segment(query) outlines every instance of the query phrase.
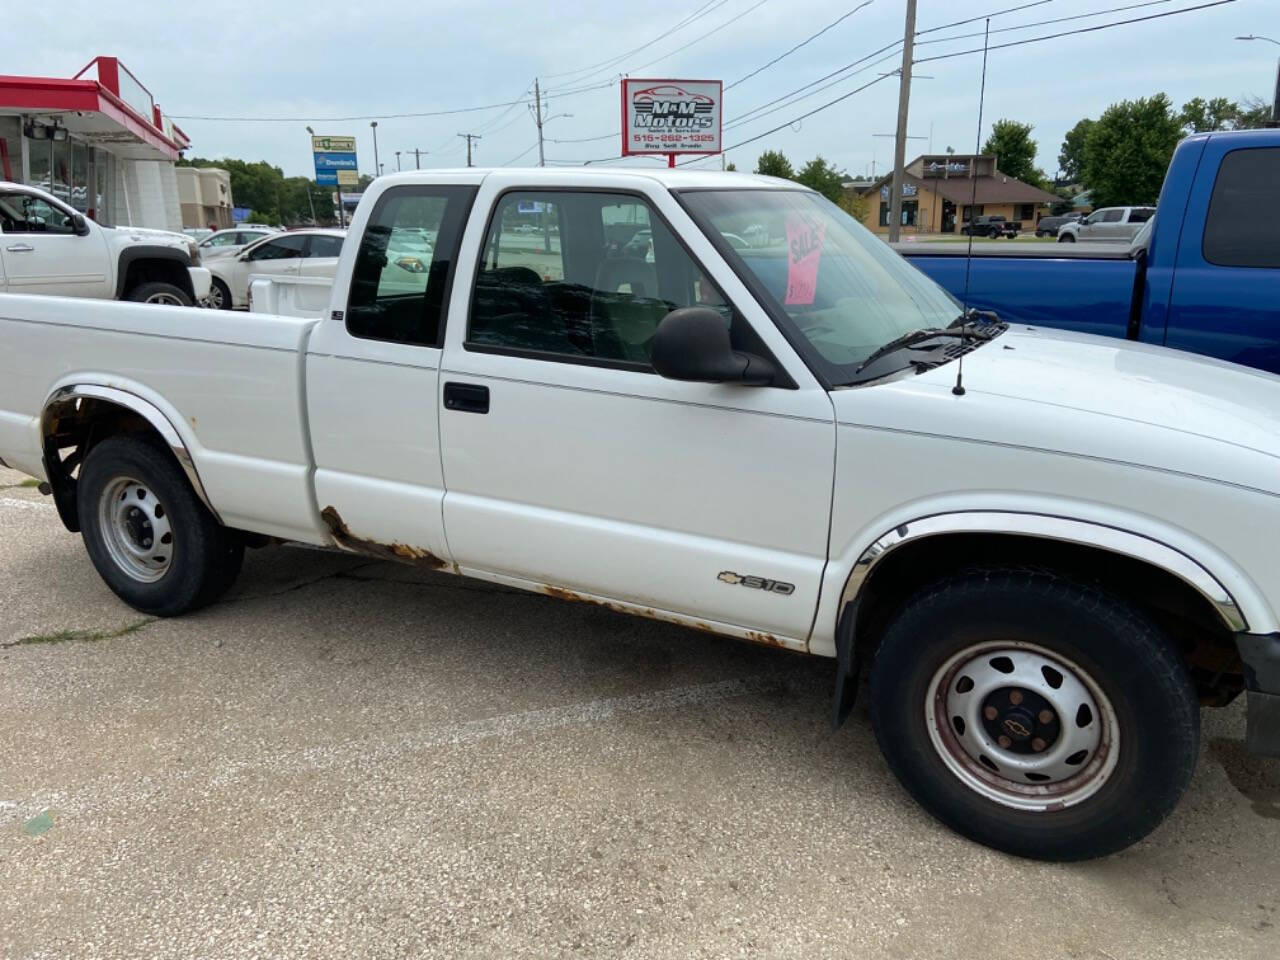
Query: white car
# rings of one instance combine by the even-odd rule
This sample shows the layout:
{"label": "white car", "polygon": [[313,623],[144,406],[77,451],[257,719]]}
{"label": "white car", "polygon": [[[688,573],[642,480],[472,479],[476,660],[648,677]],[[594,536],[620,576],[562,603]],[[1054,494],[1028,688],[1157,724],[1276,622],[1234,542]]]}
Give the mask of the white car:
{"label": "white car", "polygon": [[100,299],[114,299],[187,306],[203,301],[210,291],[210,274],[201,264],[195,241],[181,233],[131,227],[113,228],[102,226],[45,191],[25,185],[0,181],[0,292],[53,295]]}
{"label": "white car", "polygon": [[345,231],[334,229],[308,229],[270,235],[253,243],[237,255],[213,260],[207,264],[213,278],[208,305],[221,309],[243,309],[249,306],[249,285],[251,276],[280,277],[308,277],[333,278],[342,248]]}
{"label": "white car", "polygon": [[1101,208],[1092,212],[1084,219],[1065,223],[1058,228],[1058,242],[1114,242],[1129,243],[1157,211],[1154,206],[1133,206]]}
{"label": "white car", "polygon": [[[688,643],[712,633],[834,659],[834,721],[848,714],[860,669],[869,671],[869,716],[891,769],[931,814],[973,839],[1022,856],[1067,860],[1106,855],[1140,840],[1173,809],[1197,762],[1200,708],[1248,695],[1248,748],[1280,755],[1280,377],[1154,346],[1001,323],[969,311],[846,214],[797,183],[736,173],[641,169],[444,170],[381,176],[368,189],[338,264],[327,309],[309,318],[253,314],[213,327],[184,312],[11,296],[0,313],[0,460],[41,480],[110,589],[140,612],[171,617],[213,602],[238,576],[245,547],[292,540],[483,580],[691,627]],[[503,241],[501,222],[535,202],[561,227],[558,249]],[[390,234],[410,227],[436,231],[430,266],[412,274],[387,262]],[[601,240],[606,221],[649,222],[653,259],[624,255]],[[762,245],[741,249],[729,238],[743,224],[761,224]]]}
{"label": "white car", "polygon": [[232,228],[228,228],[211,233],[198,243],[202,258],[206,262],[238,253],[251,244],[265,238],[282,232],[273,228],[264,226],[248,226],[243,225]]}

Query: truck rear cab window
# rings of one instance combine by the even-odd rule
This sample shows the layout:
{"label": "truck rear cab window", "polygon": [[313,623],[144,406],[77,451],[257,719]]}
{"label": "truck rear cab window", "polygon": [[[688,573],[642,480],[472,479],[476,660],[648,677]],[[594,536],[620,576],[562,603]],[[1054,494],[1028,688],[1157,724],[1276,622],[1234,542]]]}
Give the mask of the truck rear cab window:
{"label": "truck rear cab window", "polygon": [[436,347],[441,346],[445,313],[462,234],[477,188],[465,185],[392,187],[379,199],[363,234],[354,269],[346,315],[346,328],[351,335],[362,338]]}
{"label": "truck rear cab window", "polygon": [[1208,210],[1202,249],[1205,260],[1218,266],[1280,268],[1280,229],[1276,219],[1280,212],[1280,148],[1268,148],[1244,148],[1231,151],[1224,156],[1216,178]]}
{"label": "truck rear cab window", "polygon": [[473,294],[467,346],[471,349],[650,371],[649,347],[658,325],[670,310],[687,306],[710,306],[722,314],[734,340],[750,336],[752,352],[764,352],[747,324],[734,322],[732,308],[649,204],[637,196],[600,192],[511,192],[500,197],[490,223]]}

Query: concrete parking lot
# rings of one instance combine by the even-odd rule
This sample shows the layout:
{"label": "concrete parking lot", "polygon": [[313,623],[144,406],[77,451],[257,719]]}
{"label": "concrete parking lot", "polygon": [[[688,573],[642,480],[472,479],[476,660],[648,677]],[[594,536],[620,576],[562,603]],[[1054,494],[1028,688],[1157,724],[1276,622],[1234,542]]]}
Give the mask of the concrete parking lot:
{"label": "concrete parking lot", "polygon": [[44,497],[0,469],[0,957],[581,957],[1276,958],[1280,953],[1280,769],[1244,754],[1241,705],[1204,714],[1202,757],[1192,786],[1173,818],[1144,843],[1107,861],[1065,866],[1018,861],[967,842],[931,821],[897,785],[881,760],[863,710],[835,734],[826,724],[831,664],[416,569],[290,547],[253,552],[234,592],[214,607],[177,621],[149,621],[114,599]]}

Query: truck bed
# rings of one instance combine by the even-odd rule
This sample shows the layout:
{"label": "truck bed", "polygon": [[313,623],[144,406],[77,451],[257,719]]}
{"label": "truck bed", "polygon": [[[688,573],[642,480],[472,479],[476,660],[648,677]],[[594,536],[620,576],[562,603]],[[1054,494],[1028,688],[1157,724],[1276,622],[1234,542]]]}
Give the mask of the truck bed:
{"label": "truck bed", "polygon": [[1061,244],[975,244],[972,261],[966,255],[966,243],[902,243],[895,247],[913,264],[961,300],[965,299],[966,270],[968,274],[968,302],[971,307],[994,310],[1006,321],[1048,326],[1084,333],[1123,338],[1127,336],[1139,265],[1127,245]]}

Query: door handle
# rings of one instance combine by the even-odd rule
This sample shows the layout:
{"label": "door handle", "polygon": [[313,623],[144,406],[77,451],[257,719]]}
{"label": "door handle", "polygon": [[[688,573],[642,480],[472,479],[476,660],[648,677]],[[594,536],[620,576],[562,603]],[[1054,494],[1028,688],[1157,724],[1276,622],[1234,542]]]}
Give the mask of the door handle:
{"label": "door handle", "polygon": [[445,409],[471,413],[488,414],[490,405],[489,387],[485,386],[453,382],[446,382],[443,391]]}
{"label": "door handle", "polygon": [[24,243],[16,243],[6,247],[7,252],[30,252],[34,251],[34,247],[32,245]]}

